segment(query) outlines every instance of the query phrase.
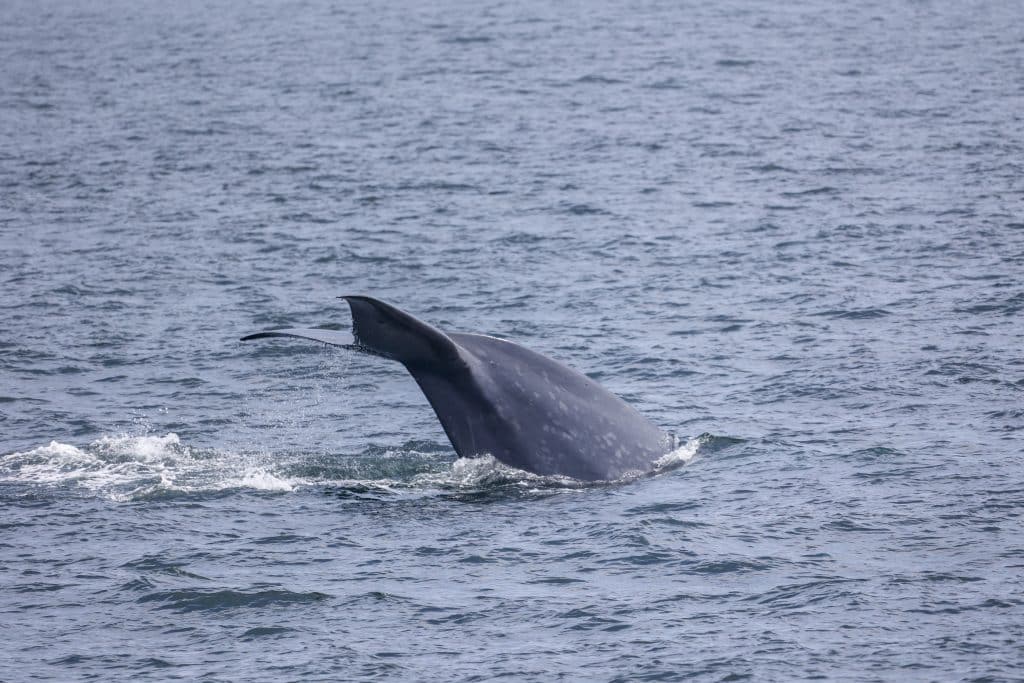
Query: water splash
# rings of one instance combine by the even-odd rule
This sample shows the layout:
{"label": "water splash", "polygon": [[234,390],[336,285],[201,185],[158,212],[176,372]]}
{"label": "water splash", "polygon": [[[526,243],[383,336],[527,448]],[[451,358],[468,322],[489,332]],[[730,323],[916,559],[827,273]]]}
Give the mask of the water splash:
{"label": "water splash", "polygon": [[[198,448],[183,443],[176,433],[161,435],[107,435],[82,448],[57,441],[26,451],[0,456],[0,482],[59,488],[75,488],[117,501],[129,501],[175,494],[197,494],[233,490],[289,493],[304,487],[315,486],[349,490],[379,496],[431,493],[444,494],[515,489],[534,492],[578,489],[593,485],[563,476],[539,475],[510,467],[489,456],[455,459],[449,450],[426,442],[410,442],[399,448],[372,447],[360,455],[300,455],[284,456],[263,452],[238,452],[224,449]],[[706,434],[686,441],[654,463],[655,476],[688,464],[714,437]],[[638,472],[622,478],[620,482],[631,481],[651,473]]]}
{"label": "water splash", "polygon": [[162,435],[126,435],[104,436],[84,448],[56,441],[41,447],[0,457],[0,482],[47,486],[76,487],[120,501],[137,499],[158,493],[215,491],[236,488],[269,491],[292,491],[299,483],[277,475],[259,457],[212,449],[198,449],[181,443],[177,433]]}
{"label": "water splash", "polygon": [[674,448],[655,462],[654,472],[659,473],[675,469],[691,462],[698,453],[702,447],[710,443],[716,438],[706,433],[680,443]]}

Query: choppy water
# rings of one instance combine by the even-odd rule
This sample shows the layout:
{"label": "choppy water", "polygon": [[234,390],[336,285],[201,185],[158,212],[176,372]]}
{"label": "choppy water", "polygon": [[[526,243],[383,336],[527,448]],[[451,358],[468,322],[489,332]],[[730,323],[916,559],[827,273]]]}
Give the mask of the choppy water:
{"label": "choppy water", "polygon": [[[1024,668],[1024,448],[1024,16],[1018,2],[774,3],[217,3],[74,3],[9,0],[0,6],[0,679],[131,680],[744,680],[1011,680]],[[396,365],[298,343],[239,344],[241,334],[278,325],[349,324],[341,294],[372,293],[446,329],[503,335],[582,369],[684,439],[683,446],[657,476],[606,486],[532,477],[485,460],[458,461],[415,383]]]}

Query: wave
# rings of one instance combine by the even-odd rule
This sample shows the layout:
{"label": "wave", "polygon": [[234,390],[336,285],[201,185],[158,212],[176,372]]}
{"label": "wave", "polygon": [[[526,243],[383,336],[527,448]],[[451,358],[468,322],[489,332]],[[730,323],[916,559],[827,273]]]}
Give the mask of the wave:
{"label": "wave", "polygon": [[221,612],[229,609],[271,607],[292,604],[305,604],[318,602],[331,598],[327,594],[316,592],[295,592],[277,588],[267,588],[247,591],[241,590],[181,589],[160,591],[144,595],[137,600],[138,603],[152,602],[158,604],[157,609],[167,609],[181,613],[197,611]]}
{"label": "wave", "polygon": [[198,449],[181,443],[177,434],[169,433],[163,436],[145,435],[104,436],[84,448],[56,441],[24,452],[16,452],[0,457],[0,482],[76,488],[105,495],[113,500],[126,501],[163,492],[204,492],[243,488],[267,491],[293,491],[297,483],[274,473],[254,455],[239,454],[213,449]]}
{"label": "wave", "polygon": [[[357,495],[386,496],[427,492],[467,494],[508,489],[531,492],[579,489],[594,485],[567,477],[539,475],[512,468],[489,456],[466,459],[455,458],[450,449],[428,442],[410,442],[399,448],[372,447],[357,455],[333,455],[311,454],[286,455],[194,447],[183,443],[175,432],[162,435],[106,435],[82,448],[58,441],[26,451],[0,456],[0,484],[16,484],[55,489],[71,489],[121,502],[180,495],[217,493],[233,490],[290,494],[304,487],[338,488]],[[716,438],[706,434],[676,444],[675,448],[657,461],[653,473],[635,473],[615,483],[667,472],[689,463],[704,447],[713,447]]]}

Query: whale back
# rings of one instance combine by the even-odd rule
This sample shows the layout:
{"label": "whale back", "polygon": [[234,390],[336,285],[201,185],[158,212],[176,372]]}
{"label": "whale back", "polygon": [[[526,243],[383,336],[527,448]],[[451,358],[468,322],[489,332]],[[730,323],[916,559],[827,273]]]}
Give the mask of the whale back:
{"label": "whale back", "polygon": [[[621,399],[590,378],[552,359],[512,342],[487,336],[467,334],[450,334],[468,365],[475,391],[465,394],[479,397],[476,408],[489,443],[485,450],[504,463],[544,475],[565,475],[584,480],[612,480],[629,473],[649,471],[655,461],[669,450],[669,437]],[[448,434],[452,441],[470,441],[475,448],[479,427],[472,425],[464,433]],[[464,406],[461,415],[471,415],[473,406]],[[433,385],[423,388],[429,398]]]}

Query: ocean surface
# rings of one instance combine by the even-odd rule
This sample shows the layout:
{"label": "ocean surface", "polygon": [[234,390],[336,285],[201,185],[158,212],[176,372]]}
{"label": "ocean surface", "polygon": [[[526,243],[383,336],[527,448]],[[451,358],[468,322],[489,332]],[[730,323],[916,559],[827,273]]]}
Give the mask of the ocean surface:
{"label": "ocean surface", "polygon": [[[80,2],[4,0],[0,15],[0,680],[409,681],[1023,680],[1024,658],[1024,7],[1018,2],[532,2]],[[425,399],[401,365],[301,341],[238,342],[243,334],[274,327],[350,326],[344,294],[376,295],[446,330],[492,334],[518,342],[586,372],[681,440],[670,464],[649,477],[594,484],[534,476],[483,458],[459,461]]]}

